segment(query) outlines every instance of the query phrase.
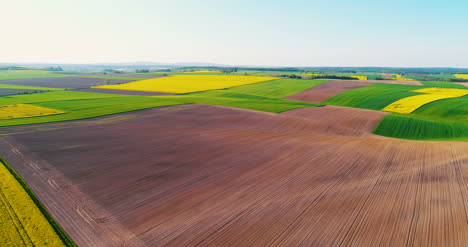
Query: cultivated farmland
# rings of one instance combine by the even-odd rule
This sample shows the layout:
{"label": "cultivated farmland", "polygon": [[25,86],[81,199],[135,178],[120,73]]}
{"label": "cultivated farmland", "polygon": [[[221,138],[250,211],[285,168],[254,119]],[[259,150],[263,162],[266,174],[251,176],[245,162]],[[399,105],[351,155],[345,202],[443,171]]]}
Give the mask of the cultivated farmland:
{"label": "cultivated farmland", "polygon": [[94,88],[114,89],[127,90],[172,93],[186,93],[209,90],[226,88],[260,82],[277,79],[273,77],[238,76],[214,75],[200,75],[196,76],[188,75],[173,75],[175,76],[164,77],[155,79],[151,79],[129,83],[116,85],[109,85],[97,86]]}
{"label": "cultivated farmland", "polygon": [[[157,75],[166,72],[94,74],[78,74],[66,77],[1,80],[3,90],[35,90],[28,94],[0,96],[0,157],[7,161],[4,172],[0,169],[1,195],[19,194],[14,200],[0,201],[1,236],[6,246],[180,246],[420,246],[463,246],[468,240],[468,225],[464,217],[468,170],[468,90],[461,84],[439,81],[385,80],[371,74],[342,73],[343,77],[360,76],[362,80],[312,80],[305,77],[280,78],[267,76],[281,71],[254,71],[259,76],[216,73],[210,68],[187,73],[182,70],[169,72],[169,77]],[[28,216],[11,217],[11,212],[25,209]],[[29,197],[21,197],[22,188]]]}
{"label": "cultivated farmland", "polygon": [[0,83],[5,84],[12,85],[27,86],[36,87],[59,88],[86,88],[91,86],[104,84],[107,82],[111,84],[119,83],[123,83],[133,81],[132,78],[106,79],[105,78],[79,77],[69,76],[67,77],[55,77],[51,78],[47,77],[39,78],[13,79],[0,80]]}
{"label": "cultivated farmland", "polygon": [[[34,130],[36,126],[24,126],[18,134],[14,127],[4,129],[2,140],[24,154],[23,158],[43,168],[37,171],[44,175],[42,179],[31,177],[30,166],[21,167],[15,155],[4,151],[0,154],[10,161],[34,188],[43,188],[50,191],[42,193],[44,202],[59,203],[46,205],[59,222],[79,245],[89,245],[90,238],[98,245],[128,244],[135,246],[162,245],[246,245],[297,244],[301,241],[323,245],[332,245],[336,242],[351,243],[357,242],[373,245],[376,235],[386,234],[382,244],[416,242],[425,245],[431,243],[445,243],[445,236],[442,231],[427,235],[431,227],[449,227],[450,239],[458,239],[459,243],[468,241],[468,235],[462,234],[468,226],[464,220],[448,212],[464,213],[460,197],[446,191],[458,191],[460,183],[454,171],[466,158],[467,143],[418,142],[378,137],[369,133],[382,117],[389,113],[375,111],[336,107],[303,108],[279,114],[265,113],[205,105],[190,105],[159,108],[124,114],[119,118],[105,117],[71,125],[60,123],[40,127],[42,131]],[[420,222],[413,225],[411,218],[400,218],[391,224],[381,226],[378,222],[393,219],[394,215],[411,215],[415,207],[430,207],[419,212]],[[421,202],[432,199],[447,201],[446,206]],[[427,178],[444,176],[444,180],[420,180]],[[434,220],[430,224],[423,221],[430,217]],[[429,212],[439,210],[445,213],[433,214]],[[455,225],[444,225],[448,220]],[[58,186],[45,186],[50,182]],[[362,223],[355,227],[356,220]],[[402,236],[411,235],[410,240]]]}
{"label": "cultivated farmland", "polygon": [[6,166],[2,163],[0,163],[0,241],[0,245],[5,246],[65,246],[63,241],[35,202],[25,190],[22,185]]}
{"label": "cultivated farmland", "polygon": [[431,102],[443,99],[462,97],[463,96],[468,95],[468,90],[463,89],[459,89],[433,88],[427,88],[423,89],[415,90],[412,92],[426,93],[422,95],[418,95],[405,98],[401,99],[391,104],[382,110],[386,111],[401,113],[410,113],[414,111],[420,107]]}
{"label": "cultivated farmland", "polygon": [[58,114],[65,113],[65,112],[53,109],[31,105],[29,104],[14,104],[12,105],[0,105],[0,119],[12,119],[21,118],[34,117],[52,115]]}

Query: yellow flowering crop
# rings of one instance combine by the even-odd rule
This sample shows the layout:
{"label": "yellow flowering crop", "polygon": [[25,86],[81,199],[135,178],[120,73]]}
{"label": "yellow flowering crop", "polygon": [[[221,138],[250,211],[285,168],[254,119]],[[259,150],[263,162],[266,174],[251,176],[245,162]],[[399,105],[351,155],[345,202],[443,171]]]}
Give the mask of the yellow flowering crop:
{"label": "yellow flowering crop", "polygon": [[349,77],[355,78],[359,80],[368,80],[368,77],[366,76],[351,76]]}
{"label": "yellow flowering crop", "polygon": [[0,162],[0,246],[65,246],[48,221],[22,186],[4,165]]}
{"label": "yellow flowering crop", "polygon": [[468,79],[468,74],[455,74],[454,76],[457,78],[462,79]]}
{"label": "yellow flowering crop", "polygon": [[425,89],[413,90],[411,91],[414,92],[424,93],[426,94],[413,96],[401,99],[389,105],[383,109],[385,111],[401,113],[410,113],[414,111],[420,107],[424,105],[432,102],[438,100],[450,98],[455,98],[464,96],[468,94],[468,90],[463,89],[435,88],[423,88]]}
{"label": "yellow flowering crop", "polygon": [[3,119],[9,119],[20,118],[33,117],[51,115],[65,113],[65,112],[53,109],[37,106],[26,104],[13,104],[11,105],[0,105],[0,120]]}
{"label": "yellow flowering crop", "polygon": [[397,74],[396,76],[396,80],[401,81],[416,81],[414,79],[408,78],[404,78],[400,75]]}
{"label": "yellow flowering crop", "polygon": [[216,71],[202,70],[198,70],[200,71],[195,71],[183,72],[186,73],[221,73],[220,71]]}
{"label": "yellow flowering crop", "polygon": [[216,89],[220,89],[266,81],[278,79],[274,77],[250,76],[211,75],[175,75],[172,76],[143,80],[121,84],[95,86],[94,88],[114,89],[123,90],[156,92],[177,93],[186,93]]}

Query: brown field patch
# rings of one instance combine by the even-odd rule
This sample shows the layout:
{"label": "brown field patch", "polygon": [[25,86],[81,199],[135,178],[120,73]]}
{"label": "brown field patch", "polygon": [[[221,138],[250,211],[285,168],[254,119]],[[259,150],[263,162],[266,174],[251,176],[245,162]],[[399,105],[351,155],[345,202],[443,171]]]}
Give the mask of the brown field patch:
{"label": "brown field patch", "polygon": [[374,111],[330,106],[298,109],[279,114],[266,113],[232,108],[202,105],[184,105],[150,109],[80,121],[0,128],[0,154],[22,175],[55,218],[80,246],[192,246],[196,245],[215,246],[332,246],[336,245],[393,246],[413,245],[462,246],[468,241],[468,228],[465,205],[468,194],[468,170],[463,165],[468,163],[467,143],[409,141],[376,136],[369,133],[373,126],[385,113]]}
{"label": "brown field patch", "polygon": [[20,89],[16,89],[4,88],[0,88],[0,96],[13,95],[18,94],[29,93],[40,92],[44,92],[40,90]]}
{"label": "brown field patch", "polygon": [[[105,79],[84,77],[75,77],[71,76],[69,77],[64,77],[42,78],[37,78],[15,79],[8,79],[0,81],[3,84],[15,85],[30,86],[44,87],[57,88],[84,88],[89,87],[95,85],[100,85],[105,83],[106,81]],[[130,77],[129,80],[107,80],[112,84],[123,83],[132,81]]]}
{"label": "brown field patch", "polygon": [[296,94],[286,97],[285,99],[289,100],[302,101],[316,103],[320,103],[336,95],[349,90],[363,87],[368,86],[373,84],[366,81],[346,81],[332,80],[334,81],[329,81],[316,86]]}

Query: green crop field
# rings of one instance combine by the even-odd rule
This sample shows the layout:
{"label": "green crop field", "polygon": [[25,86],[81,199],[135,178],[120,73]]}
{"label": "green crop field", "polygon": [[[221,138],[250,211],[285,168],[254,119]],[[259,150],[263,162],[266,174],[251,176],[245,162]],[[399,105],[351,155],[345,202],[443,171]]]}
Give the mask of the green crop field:
{"label": "green crop field", "polygon": [[451,82],[430,81],[429,81],[419,81],[426,87],[432,87],[449,88],[456,88],[465,89],[467,88],[462,85],[457,83]]}
{"label": "green crop field", "polygon": [[62,88],[54,88],[44,87],[28,86],[16,85],[0,84],[0,88],[11,89],[20,89],[37,90],[50,91],[54,91],[65,90]]}
{"label": "green crop field", "polygon": [[398,138],[418,140],[447,140],[468,141],[468,125],[456,122],[435,120],[414,115],[395,114],[391,114],[384,117],[375,129],[373,133],[385,136]]}
{"label": "green crop field", "polygon": [[284,98],[320,84],[326,82],[325,80],[309,80],[287,79],[279,79],[277,80],[269,81],[235,87],[227,89],[219,90],[214,90],[198,93],[194,93],[191,95],[204,96],[233,97],[249,97],[256,96],[268,98],[279,99]]}
{"label": "green crop field", "polygon": [[[5,126],[62,121],[89,118],[155,107],[185,104],[202,104],[226,106],[277,113],[303,107],[319,106],[319,104],[286,100],[281,99],[326,82],[322,80],[278,79],[276,80],[263,82],[224,89],[168,96],[136,96],[107,94],[71,91],[60,91],[0,97],[0,105],[29,104],[62,111],[66,113],[46,116],[0,120],[0,126]],[[466,131],[468,122],[467,97],[463,97],[436,101],[425,105],[409,115],[395,114],[387,115],[376,128],[374,133],[386,136],[410,139],[437,139],[464,138],[468,135]],[[466,88],[460,84],[445,82],[422,82],[423,86],[383,84],[378,84],[347,91],[326,100],[323,104],[360,108],[375,110],[380,110],[392,103],[403,98],[420,94],[410,91],[428,87]],[[5,88],[17,88],[41,90],[58,90],[53,88],[32,87],[9,85],[0,85]]]}
{"label": "green crop field", "polygon": [[424,88],[420,86],[404,85],[380,84],[374,84],[369,86],[347,91],[343,93],[337,95],[323,102],[325,104],[335,105],[339,106],[343,106],[376,110],[381,110],[386,106],[400,99],[411,96],[420,94],[415,92],[411,92],[409,91]]}
{"label": "green crop field", "polygon": [[[468,138],[468,97],[466,97],[455,98],[436,101],[422,106],[411,114],[397,114],[393,113],[384,117],[374,131],[375,134],[400,138],[422,140],[449,140],[457,137],[459,141]],[[430,82],[422,81],[423,86],[380,84],[376,84],[369,86],[348,91],[337,95],[322,103],[327,104],[375,110],[379,110],[396,101],[403,98],[420,94],[415,92],[409,92],[412,90],[431,87],[456,88],[464,89],[467,88],[459,84],[447,82]]]}
{"label": "green crop field", "polygon": [[31,70],[26,70],[24,71],[0,71],[0,80],[9,79],[15,79],[34,78],[55,77],[62,77],[71,76],[69,75],[61,74],[47,71]]}
{"label": "green crop field", "polygon": [[73,120],[88,118],[154,107],[183,104],[205,104],[225,106],[270,112],[283,112],[289,110],[303,107],[318,106],[318,104],[285,100],[279,99],[322,83],[324,81],[301,80],[294,80],[286,79],[259,83],[222,90],[216,90],[190,94],[167,96],[135,96],[94,93],[71,91],[58,91],[25,95],[20,95],[0,97],[0,105],[23,104],[30,104],[66,112],[61,114],[27,118],[7,119],[0,121],[0,126],[5,126]]}

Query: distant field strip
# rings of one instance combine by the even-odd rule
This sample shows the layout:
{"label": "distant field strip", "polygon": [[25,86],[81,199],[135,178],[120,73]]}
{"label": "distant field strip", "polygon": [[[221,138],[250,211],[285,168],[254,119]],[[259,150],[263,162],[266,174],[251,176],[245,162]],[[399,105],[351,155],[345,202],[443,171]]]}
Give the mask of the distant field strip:
{"label": "distant field strip", "polygon": [[17,71],[0,71],[0,80],[7,79],[13,79],[34,78],[55,77],[67,77],[71,75],[59,74],[50,71],[30,70],[19,70]]}
{"label": "distant field strip", "polygon": [[468,74],[455,74],[454,76],[457,78],[462,79],[468,79]]}
{"label": "distant field strip", "polygon": [[183,72],[186,73],[222,73],[219,71],[213,71],[205,70],[201,70],[199,71],[195,71]]}
{"label": "distant field strip", "polygon": [[118,76],[95,76],[92,75],[88,76],[83,76],[81,77],[92,78],[102,79],[115,80],[135,80],[133,81],[142,80],[147,80],[148,78],[131,77],[125,76],[120,77]]}
{"label": "distant field strip", "polygon": [[351,76],[349,77],[355,78],[359,80],[368,80],[368,77],[366,76]]}
{"label": "distant field strip", "polygon": [[274,77],[248,76],[238,76],[216,75],[175,75],[173,76],[151,79],[115,85],[107,85],[95,86],[94,88],[116,89],[123,90],[143,91],[152,92],[181,93],[188,93],[193,92],[227,88],[266,81],[278,79]]}
{"label": "distant field strip", "polygon": [[0,119],[9,119],[22,118],[42,116],[53,115],[57,114],[66,113],[65,112],[53,109],[37,106],[26,104],[13,104],[11,105],[0,105]]}
{"label": "distant field strip", "polygon": [[401,99],[389,105],[382,110],[386,111],[406,114],[411,113],[419,108],[424,105],[438,100],[452,98],[456,98],[468,95],[468,90],[463,89],[441,88],[423,88],[425,89],[412,90],[412,92],[424,93],[426,94],[413,96]]}
{"label": "distant field strip", "polygon": [[22,186],[4,165],[0,162],[0,246],[65,246],[59,236]]}
{"label": "distant field strip", "polygon": [[52,91],[65,90],[62,88],[58,88],[42,87],[30,86],[14,85],[4,84],[0,84],[0,88],[9,89],[19,89],[36,90]]}
{"label": "distant field strip", "polygon": [[415,81],[415,79],[409,78],[405,78],[400,75],[396,75],[396,80],[401,81]]}

